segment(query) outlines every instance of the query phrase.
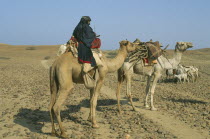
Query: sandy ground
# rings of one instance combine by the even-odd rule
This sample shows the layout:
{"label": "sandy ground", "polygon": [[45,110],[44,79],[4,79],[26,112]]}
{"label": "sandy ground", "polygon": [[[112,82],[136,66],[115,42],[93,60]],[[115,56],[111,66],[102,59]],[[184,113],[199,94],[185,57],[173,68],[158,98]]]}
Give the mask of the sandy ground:
{"label": "sandy ground", "polygon": [[[122,139],[129,135],[131,139],[148,139],[169,138],[201,139],[210,138],[209,133],[210,125],[210,48],[204,49],[186,51],[182,58],[182,64],[187,65],[193,65],[199,68],[200,78],[194,83],[177,84],[172,82],[167,82],[159,83],[156,88],[154,102],[159,111],[151,111],[143,107],[143,100],[146,83],[140,79],[140,75],[133,75],[132,88],[133,99],[138,109],[138,113],[133,111],[125,96],[125,83],[123,84],[121,101],[123,113],[120,116],[117,111],[115,92],[117,84],[117,78],[116,73],[109,74],[106,79],[100,95],[98,99],[97,114],[97,120],[101,128],[97,129],[92,129],[87,119],[89,112],[89,91],[82,85],[75,85],[73,93],[69,95],[62,109],[61,115],[67,135],[71,138],[78,139],[104,139],[117,138]],[[27,138],[58,138],[50,136],[51,128],[50,118],[48,109],[50,97],[49,86],[49,71],[42,64],[48,62],[44,59],[53,59],[58,49],[58,46],[13,46],[0,44],[0,134],[0,138]],[[105,55],[111,57],[116,53],[108,50]],[[172,50],[167,53],[172,55]]]}

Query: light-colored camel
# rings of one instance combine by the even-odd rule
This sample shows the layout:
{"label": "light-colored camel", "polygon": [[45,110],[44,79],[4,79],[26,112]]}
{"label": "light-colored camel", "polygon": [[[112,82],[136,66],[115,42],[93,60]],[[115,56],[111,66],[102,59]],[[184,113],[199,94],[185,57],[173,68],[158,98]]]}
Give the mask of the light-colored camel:
{"label": "light-colored camel", "polygon": [[[56,116],[59,126],[61,133],[61,137],[66,137],[62,123],[60,115],[60,110],[61,106],[67,98],[68,94],[72,91],[73,87],[73,83],[79,83],[84,84],[82,73],[82,66],[79,62],[78,64],[78,59],[73,56],[71,52],[64,54],[57,58],[50,69],[50,80],[51,98],[49,110],[50,110],[50,114],[52,125],[52,135],[58,135],[56,132],[54,124],[54,116]],[[116,57],[112,59],[109,59],[104,56],[102,57],[103,63],[104,61],[103,67],[98,67],[99,73],[99,78],[97,81],[96,86],[92,89],[90,89],[90,113],[88,118],[92,123],[92,127],[96,128],[99,127],[96,121],[95,114],[96,112],[97,98],[99,94],[100,90],[102,86],[107,73],[117,71],[122,65],[124,61],[127,56],[128,52],[134,51],[137,47],[132,43],[126,40],[127,41],[121,41],[120,44],[120,48]]]}
{"label": "light-colored camel", "polygon": [[[149,92],[151,95],[151,110],[157,110],[154,106],[153,102],[153,98],[155,90],[156,85],[158,80],[161,76],[162,71],[165,69],[175,69],[179,63],[180,63],[183,52],[187,50],[189,48],[193,47],[192,43],[188,42],[177,42],[175,48],[175,50],[174,55],[172,59],[167,59],[166,57],[162,56],[161,56],[157,59],[158,63],[153,66],[143,66],[142,61],[141,59],[138,63],[137,63],[133,65],[133,63],[125,62],[124,63],[122,67],[118,70],[118,84],[116,94],[118,102],[118,109],[121,114],[120,101],[120,89],[123,81],[126,80],[127,84],[127,93],[126,91],[127,97],[128,97],[133,108],[133,110],[137,110],[136,109],[133,103],[131,93],[131,78],[133,73],[137,74],[144,75],[148,76],[147,80],[146,93],[145,101],[144,103],[145,107],[149,107],[148,103],[147,103]],[[152,77],[154,77],[152,83],[152,84],[150,87]]]}

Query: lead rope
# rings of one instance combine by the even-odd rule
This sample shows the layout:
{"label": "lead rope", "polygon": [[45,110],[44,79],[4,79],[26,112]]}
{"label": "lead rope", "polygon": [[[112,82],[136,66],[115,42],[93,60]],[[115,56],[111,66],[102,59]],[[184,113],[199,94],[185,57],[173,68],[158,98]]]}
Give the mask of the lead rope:
{"label": "lead rope", "polygon": [[171,64],[171,65],[173,69],[173,66],[165,54],[164,55],[165,57],[170,64]]}

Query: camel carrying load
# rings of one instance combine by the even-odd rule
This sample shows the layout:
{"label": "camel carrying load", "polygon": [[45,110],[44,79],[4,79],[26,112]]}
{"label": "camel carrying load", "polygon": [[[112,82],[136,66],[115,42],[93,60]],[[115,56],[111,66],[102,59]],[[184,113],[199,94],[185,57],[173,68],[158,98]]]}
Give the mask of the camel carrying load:
{"label": "camel carrying load", "polygon": [[[133,74],[145,75],[148,77],[147,80],[146,91],[145,89],[146,94],[144,103],[145,107],[149,107],[148,102],[148,98],[150,93],[150,104],[151,110],[157,110],[154,105],[153,101],[155,90],[158,80],[161,76],[164,69],[172,69],[176,68],[179,63],[180,63],[182,55],[186,50],[193,47],[193,44],[190,42],[177,42],[175,46],[174,54],[173,58],[169,59],[163,56],[162,54],[161,56],[157,58],[157,64],[156,64],[149,66],[144,66],[141,61],[143,60],[139,60],[136,62],[131,62],[125,61],[122,66],[118,71],[118,83],[116,93],[118,104],[118,109],[121,114],[120,101],[120,89],[124,80],[126,81],[127,86],[126,93],[129,100],[134,110],[136,111],[136,109],[134,105],[132,100],[131,89],[131,78]],[[165,50],[168,46],[166,46],[162,51],[164,52]]]}
{"label": "camel carrying load", "polygon": [[142,60],[142,64],[145,66],[149,65],[150,66],[157,63],[157,58],[163,54],[163,50],[160,48],[162,47],[160,43],[158,41],[154,42],[151,40],[148,42],[142,42],[138,39],[136,39],[133,43],[137,45],[138,45],[136,51],[133,52],[129,54],[128,58],[127,59],[128,62],[131,63],[136,63],[141,60]]}

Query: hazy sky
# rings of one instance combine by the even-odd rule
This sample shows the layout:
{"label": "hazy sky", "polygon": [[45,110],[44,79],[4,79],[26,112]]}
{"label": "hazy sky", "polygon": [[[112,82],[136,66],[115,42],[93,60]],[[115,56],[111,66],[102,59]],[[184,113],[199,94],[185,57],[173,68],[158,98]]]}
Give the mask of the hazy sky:
{"label": "hazy sky", "polygon": [[164,45],[170,44],[170,49],[174,48],[176,42],[181,41],[192,42],[195,49],[210,47],[210,0],[0,0],[0,43],[5,43],[15,45],[54,45],[66,43],[71,36],[74,29],[82,16],[90,16],[92,19],[91,26],[95,31],[96,33],[101,35],[102,45],[102,49],[119,49],[119,41],[127,39],[132,41],[138,38],[142,41],[148,41],[152,38],[154,41],[159,40]]}

